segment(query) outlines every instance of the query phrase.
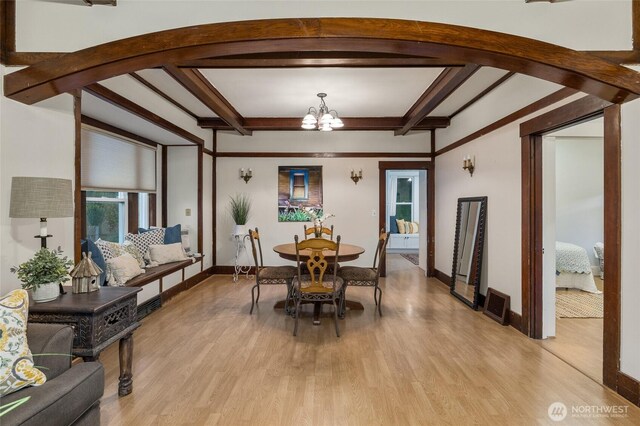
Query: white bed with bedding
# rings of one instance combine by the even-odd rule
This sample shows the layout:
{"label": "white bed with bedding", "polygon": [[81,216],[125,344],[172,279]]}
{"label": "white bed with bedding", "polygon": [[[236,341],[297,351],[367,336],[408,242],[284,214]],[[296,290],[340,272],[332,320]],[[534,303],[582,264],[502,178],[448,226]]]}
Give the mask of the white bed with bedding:
{"label": "white bed with bedding", "polygon": [[600,293],[595,284],[587,251],[583,248],[573,244],[561,242],[556,242],[556,288],[574,288],[593,293]]}

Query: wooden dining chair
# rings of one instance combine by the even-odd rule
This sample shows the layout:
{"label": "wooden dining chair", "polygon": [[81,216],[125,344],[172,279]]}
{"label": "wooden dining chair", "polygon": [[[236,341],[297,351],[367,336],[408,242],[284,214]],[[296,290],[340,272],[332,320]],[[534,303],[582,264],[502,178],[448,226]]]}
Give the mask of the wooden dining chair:
{"label": "wooden dining chair", "polygon": [[[293,336],[297,335],[300,312],[300,304],[304,302],[323,303],[330,301],[334,306],[335,334],[339,337],[338,313],[339,307],[343,305],[343,280],[336,275],[337,270],[336,266],[339,252],[340,236],[337,237],[335,242],[324,238],[313,238],[299,241],[296,234],[295,239],[297,267],[297,274],[293,281],[293,296],[295,304],[295,322]],[[333,272],[328,271],[329,263],[326,259],[324,253],[327,249],[335,252]],[[301,260],[300,251],[309,249],[311,253],[305,263]],[[303,265],[307,267],[303,275]]]}
{"label": "wooden dining chair", "polygon": [[[321,231],[321,235],[328,235],[330,240],[333,240],[334,229],[334,225],[330,225],[332,226],[330,228],[324,227],[322,227]],[[306,225],[304,225],[304,239],[306,240],[308,235],[315,235],[315,227],[313,226],[309,228],[308,229]]]}
{"label": "wooden dining chair", "polygon": [[379,237],[372,268],[349,266],[344,266],[339,269],[338,274],[344,281],[342,304],[340,308],[340,313],[343,317],[345,311],[344,300],[344,294],[349,286],[365,287],[366,286],[374,287],[374,301],[378,308],[379,315],[382,316],[381,308],[382,290],[379,286],[380,270],[379,265],[384,262],[386,254],[386,247],[388,240],[388,234],[382,229]]}
{"label": "wooden dining chair", "polygon": [[[249,229],[249,235],[252,247],[252,252],[256,270],[255,272],[256,282],[251,291],[252,299],[250,314],[252,314],[254,308],[254,304],[257,305],[260,295],[260,285],[278,285],[285,284],[287,287],[287,297],[285,305],[285,311],[290,314],[291,288],[292,281],[296,274],[296,267],[292,266],[286,266],[264,267],[263,260],[263,256],[261,246],[260,236],[257,226],[254,230]],[[257,289],[257,297],[254,298],[254,293]]]}

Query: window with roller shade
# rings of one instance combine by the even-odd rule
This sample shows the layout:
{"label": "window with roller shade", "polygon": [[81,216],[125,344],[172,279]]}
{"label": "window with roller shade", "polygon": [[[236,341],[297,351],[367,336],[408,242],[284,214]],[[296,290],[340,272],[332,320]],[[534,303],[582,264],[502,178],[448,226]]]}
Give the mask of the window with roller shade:
{"label": "window with roller shade", "polygon": [[156,192],[156,152],[154,148],[89,128],[82,128],[82,151],[81,184],[86,203],[86,211],[85,220],[87,237],[93,240],[101,239],[116,242],[123,242],[126,233],[128,220],[128,193],[138,193],[138,226],[149,227],[148,194]]}

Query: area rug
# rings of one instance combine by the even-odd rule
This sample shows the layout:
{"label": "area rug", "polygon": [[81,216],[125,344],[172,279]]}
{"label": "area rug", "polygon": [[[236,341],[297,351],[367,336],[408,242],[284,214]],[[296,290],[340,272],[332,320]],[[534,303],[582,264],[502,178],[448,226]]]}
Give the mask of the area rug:
{"label": "area rug", "polygon": [[415,265],[419,265],[419,256],[416,254],[401,253],[400,255]]}
{"label": "area rug", "polygon": [[603,318],[603,294],[595,294],[577,290],[558,290],[556,293],[556,318]]}

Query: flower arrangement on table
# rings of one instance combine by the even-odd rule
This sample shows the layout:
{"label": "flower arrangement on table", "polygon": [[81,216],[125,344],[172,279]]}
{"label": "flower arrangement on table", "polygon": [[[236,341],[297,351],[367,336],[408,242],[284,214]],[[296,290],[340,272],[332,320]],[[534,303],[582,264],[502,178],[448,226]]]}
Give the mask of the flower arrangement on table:
{"label": "flower arrangement on table", "polygon": [[318,210],[310,207],[306,207],[305,211],[310,218],[313,224],[315,231],[315,236],[319,238],[322,234],[322,230],[324,225],[324,222],[330,218],[335,217],[335,214],[327,214],[322,211],[324,210]]}

